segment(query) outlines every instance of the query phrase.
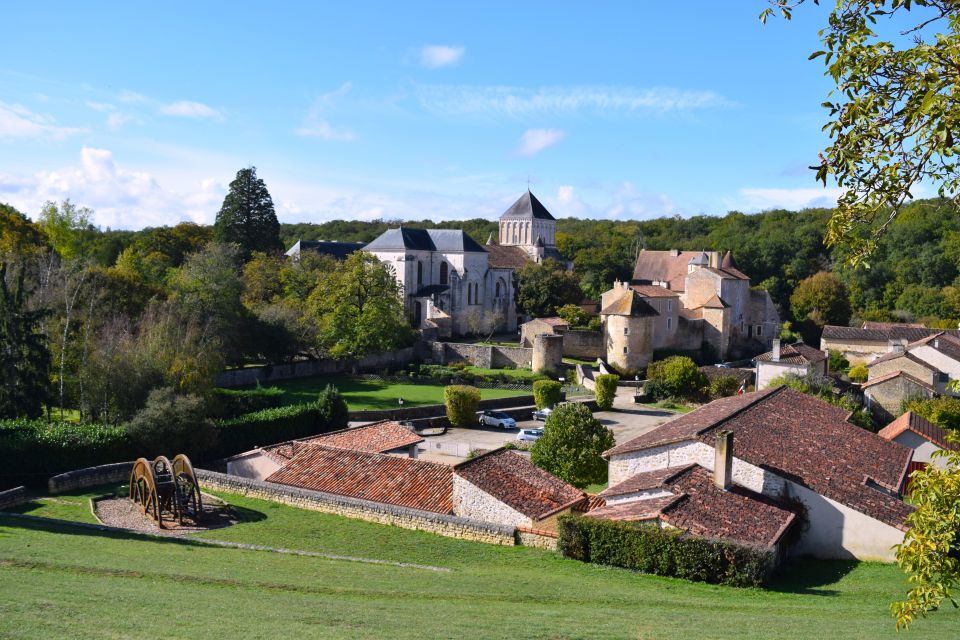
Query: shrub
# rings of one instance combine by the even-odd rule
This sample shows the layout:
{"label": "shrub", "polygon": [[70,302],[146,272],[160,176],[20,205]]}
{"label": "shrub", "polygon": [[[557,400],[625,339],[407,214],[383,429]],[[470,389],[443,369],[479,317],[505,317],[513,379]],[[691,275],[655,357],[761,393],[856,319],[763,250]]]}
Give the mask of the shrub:
{"label": "shrub", "polygon": [[159,455],[173,456],[179,453],[185,453],[192,458],[202,459],[203,455],[215,445],[217,433],[213,423],[207,416],[206,407],[202,398],[192,395],[179,395],[171,387],[152,389],[145,405],[126,425],[131,442],[137,449],[137,457],[153,458]]}
{"label": "shrub", "polygon": [[691,358],[684,356],[671,356],[664,360],[651,363],[648,367],[647,372],[648,378],[656,382],[663,391],[669,395],[687,398],[693,397],[704,387],[708,384],[706,378]]}
{"label": "shrub", "polygon": [[709,395],[714,399],[731,396],[737,393],[740,387],[740,383],[737,378],[730,376],[719,376],[711,380],[709,386]]}
{"label": "shrub", "polygon": [[211,412],[215,417],[227,418],[265,409],[279,407],[282,403],[285,392],[277,387],[262,387],[258,385],[255,389],[238,389],[216,388],[212,389]]}
{"label": "shrub", "polygon": [[558,403],[560,399],[562,391],[562,386],[560,382],[549,380],[538,380],[533,383],[533,392],[535,404],[538,409],[542,409],[546,407],[552,407]]}
{"label": "shrub", "polygon": [[336,387],[328,384],[324,390],[320,392],[316,403],[319,415],[318,419],[322,423],[330,430],[339,430],[347,427],[349,420],[349,410],[346,402],[340,394]]}
{"label": "shrub", "polygon": [[619,376],[612,374],[603,374],[595,377],[595,396],[598,409],[603,410],[609,410],[613,405],[616,393]]}
{"label": "shrub", "polygon": [[861,364],[850,369],[848,374],[850,381],[861,383],[867,381],[869,373],[867,367]]}
{"label": "shrub", "polygon": [[480,393],[478,389],[472,386],[464,385],[451,385],[444,388],[444,395],[447,417],[452,425],[458,427],[464,427],[471,426],[475,422],[480,400]]}
{"label": "shrub", "polygon": [[913,399],[905,403],[904,411],[910,410],[925,418],[931,422],[947,430],[960,430],[960,400],[948,397],[939,397],[931,399]]}
{"label": "shrub", "polygon": [[543,436],[535,442],[531,450],[531,459],[534,464],[573,485],[581,488],[594,483],[604,483],[607,478],[607,464],[600,454],[613,447],[615,443],[612,432],[595,419],[589,409],[582,403],[570,403],[558,406],[546,420]]}
{"label": "shrub", "polygon": [[558,520],[559,537],[558,548],[564,556],[579,560],[690,580],[741,587],[762,586],[769,578],[775,565],[772,549],[684,535],[679,529],[662,529],[654,525],[615,521],[563,514]]}
{"label": "shrub", "polygon": [[842,352],[837,350],[829,350],[828,355],[828,365],[829,371],[836,372],[845,371],[850,367],[850,363],[844,356]]}
{"label": "shrub", "polygon": [[212,455],[223,457],[231,455],[257,447],[298,438],[325,433],[337,429],[325,422],[317,403],[307,403],[263,410],[216,422],[219,443]]}

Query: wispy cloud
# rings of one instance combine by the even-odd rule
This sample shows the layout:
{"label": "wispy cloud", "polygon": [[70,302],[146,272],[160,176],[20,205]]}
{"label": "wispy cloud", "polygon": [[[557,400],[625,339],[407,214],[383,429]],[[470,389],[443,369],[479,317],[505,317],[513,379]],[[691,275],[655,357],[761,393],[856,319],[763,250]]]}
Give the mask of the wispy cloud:
{"label": "wispy cloud", "polygon": [[113,131],[116,131],[122,128],[125,124],[132,123],[143,123],[135,116],[117,111],[115,112],[111,112],[107,117],[106,123],[109,129]]}
{"label": "wispy cloud", "polygon": [[345,141],[351,141],[355,139],[355,134],[348,129],[335,127],[324,117],[324,113],[343,97],[351,91],[353,85],[349,82],[344,82],[341,86],[334,90],[320,96],[313,102],[304,119],[303,125],[295,130],[296,134],[303,137],[314,137],[326,140]]}
{"label": "wispy cloud", "polygon": [[423,66],[430,68],[437,68],[454,65],[460,62],[465,52],[465,47],[461,46],[435,45],[422,46],[420,53],[420,61]]}
{"label": "wispy cloud", "polygon": [[630,87],[543,87],[538,89],[504,86],[419,85],[414,92],[422,107],[430,112],[447,115],[495,115],[519,117],[547,114],[568,114],[580,112],[661,112],[682,111],[732,106],[733,103],[713,91],[699,90],[687,90],[665,87],[643,89]]}
{"label": "wispy cloud", "polygon": [[117,100],[128,103],[139,103],[146,102],[147,98],[142,94],[126,89],[121,91],[117,96]]}
{"label": "wispy cloud", "polygon": [[20,105],[0,102],[0,139],[21,138],[38,138],[58,140],[87,131],[83,128],[59,126],[52,117],[35,113]]}
{"label": "wispy cloud", "polygon": [[198,102],[184,100],[161,106],[160,112],[165,115],[200,119],[207,118],[219,118],[223,116],[220,111],[209,106]]}
{"label": "wispy cloud", "polygon": [[543,150],[560,142],[567,135],[563,131],[556,129],[528,129],[521,137],[517,153],[522,156],[532,156]]}
{"label": "wispy cloud", "polygon": [[778,208],[794,210],[810,207],[836,207],[837,199],[846,191],[841,188],[805,187],[801,188],[739,188],[737,198],[726,201],[728,208],[744,210],[750,212]]}
{"label": "wispy cloud", "polygon": [[113,104],[100,102],[88,101],[85,104],[91,109],[100,112],[108,112],[116,110],[117,107]]}

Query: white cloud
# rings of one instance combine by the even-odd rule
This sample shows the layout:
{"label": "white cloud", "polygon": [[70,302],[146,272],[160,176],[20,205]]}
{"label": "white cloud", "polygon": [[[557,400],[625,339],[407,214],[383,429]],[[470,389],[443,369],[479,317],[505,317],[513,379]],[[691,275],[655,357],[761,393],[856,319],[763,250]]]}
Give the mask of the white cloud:
{"label": "white cloud", "polygon": [[101,112],[110,112],[116,110],[116,106],[110,103],[104,103],[91,101],[87,101],[85,104],[90,108],[96,111]]}
{"label": "white cloud", "polygon": [[675,203],[666,194],[661,193],[638,190],[633,183],[625,180],[614,193],[611,203],[603,210],[603,216],[612,219],[650,219],[680,213]]}
{"label": "white cloud", "polygon": [[351,91],[353,85],[349,82],[344,82],[340,87],[319,97],[313,102],[304,119],[303,125],[295,130],[296,135],[307,137],[317,137],[325,140],[346,141],[351,141],[355,139],[355,134],[347,128],[335,128],[328,120],[323,117],[324,112],[333,106],[343,97]]}
{"label": "white cloud", "polygon": [[87,129],[80,128],[59,126],[52,117],[34,113],[21,105],[4,103],[0,100],[0,139],[31,138],[39,138],[55,140],[60,140],[73,135],[85,132]]}
{"label": "white cloud", "polygon": [[123,90],[117,95],[117,99],[123,102],[130,103],[137,103],[146,102],[147,98],[141,94],[130,90]]}
{"label": "white cloud", "polygon": [[222,114],[218,110],[198,102],[184,100],[161,106],[160,111],[162,114],[181,117],[196,118],[221,118]]}
{"label": "white cloud", "polygon": [[563,131],[556,129],[528,129],[521,137],[517,153],[522,156],[532,156],[543,150],[560,142],[567,135]]}
{"label": "white cloud", "polygon": [[132,115],[119,112],[113,112],[108,115],[106,123],[109,129],[116,132],[118,130],[128,123],[140,123],[141,121],[136,117]]}
{"label": "white cloud", "polygon": [[465,53],[465,48],[461,46],[433,45],[422,46],[420,53],[420,60],[422,65],[429,68],[436,68],[458,64]]}
{"label": "white cloud", "polygon": [[516,117],[526,117],[543,114],[567,114],[581,112],[669,112],[732,106],[731,102],[712,91],[686,90],[664,87],[642,89],[630,87],[543,87],[538,89],[504,86],[474,86],[420,85],[415,93],[422,107],[431,112],[447,115],[494,115]]}
{"label": "white cloud", "polygon": [[776,208],[783,208],[791,210],[797,210],[809,207],[834,207],[840,195],[845,191],[841,188],[807,187],[809,188],[743,188],[738,190],[738,197],[724,201],[728,208],[753,212]]}

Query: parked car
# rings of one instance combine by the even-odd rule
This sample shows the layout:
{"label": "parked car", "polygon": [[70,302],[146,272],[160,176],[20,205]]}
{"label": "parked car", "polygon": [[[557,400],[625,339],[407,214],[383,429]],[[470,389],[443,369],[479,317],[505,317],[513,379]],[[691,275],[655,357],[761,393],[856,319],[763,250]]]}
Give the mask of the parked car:
{"label": "parked car", "polygon": [[723,368],[727,369],[731,368],[731,367],[730,363],[726,362],[719,362],[721,363],[716,363],[714,366],[717,368]]}
{"label": "parked car", "polygon": [[528,428],[524,429],[520,429],[515,440],[526,442],[534,442],[543,436],[543,429],[537,428]]}
{"label": "parked car", "polygon": [[507,414],[499,411],[484,411],[480,414],[479,421],[480,425],[485,426],[489,426],[508,429],[516,428],[516,421]]}
{"label": "parked car", "polygon": [[541,409],[535,410],[532,414],[533,419],[539,421],[545,421],[553,413],[553,409],[548,407]]}

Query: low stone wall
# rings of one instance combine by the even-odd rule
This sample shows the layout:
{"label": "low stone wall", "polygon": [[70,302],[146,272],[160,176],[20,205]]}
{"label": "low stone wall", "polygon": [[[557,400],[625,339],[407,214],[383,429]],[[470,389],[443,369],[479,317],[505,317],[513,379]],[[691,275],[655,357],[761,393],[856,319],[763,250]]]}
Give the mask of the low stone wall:
{"label": "low stone wall", "polygon": [[305,360],[287,364],[271,365],[226,371],[219,375],[215,383],[221,387],[239,387],[282,380],[359,371],[402,367],[420,359],[419,352],[424,348],[418,345],[395,351],[373,354],[360,359],[324,360]]}
{"label": "low stone wall", "polygon": [[0,511],[22,504],[28,501],[27,493],[24,486],[21,486],[0,492]]}
{"label": "low stone wall", "polygon": [[481,522],[465,518],[396,506],[232,476],[197,468],[198,479],[204,489],[216,489],[305,509],[409,529],[425,531],[449,537],[500,545],[515,545],[515,540],[513,527]]}
{"label": "low stone wall", "polygon": [[[439,404],[415,407],[381,410],[349,411],[349,421],[354,422],[369,422],[383,420],[414,420],[447,415],[445,405]],[[481,410],[487,410],[529,406],[534,404],[534,397],[530,395],[481,400],[479,406]]]}
{"label": "low stone wall", "polygon": [[604,332],[596,331],[574,330],[567,330],[562,332],[563,338],[563,356],[583,359],[606,358],[606,348]]}
{"label": "low stone wall", "polygon": [[51,477],[48,481],[48,493],[55,494],[95,486],[128,480],[134,463],[131,461],[78,469]]}
{"label": "low stone wall", "polygon": [[515,544],[520,545],[534,547],[553,551],[557,551],[559,535],[554,532],[529,528],[519,527],[515,533]]}
{"label": "low stone wall", "polygon": [[441,364],[446,364],[450,362],[467,361],[478,367],[485,368],[502,368],[510,366],[522,368],[531,368],[533,349],[521,347],[508,347],[462,343],[438,342],[430,344],[435,361]]}
{"label": "low stone wall", "polygon": [[519,368],[527,368],[531,367],[532,359],[532,349],[520,347],[511,347],[493,346],[492,349],[492,364],[491,368],[502,368],[512,366]]}

